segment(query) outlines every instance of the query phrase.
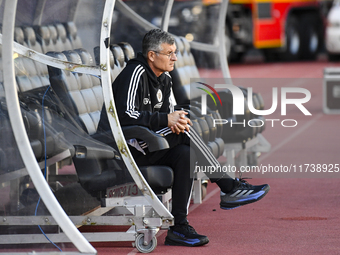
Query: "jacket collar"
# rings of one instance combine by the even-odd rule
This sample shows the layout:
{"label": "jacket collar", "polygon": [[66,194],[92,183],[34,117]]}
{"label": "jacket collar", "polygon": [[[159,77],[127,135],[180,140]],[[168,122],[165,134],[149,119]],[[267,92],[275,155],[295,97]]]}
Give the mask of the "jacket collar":
{"label": "jacket collar", "polygon": [[132,59],[127,63],[128,65],[131,64],[135,63],[143,65],[143,66],[145,69],[149,79],[151,79],[153,85],[156,86],[163,83],[164,80],[166,75],[163,72],[158,78],[152,70],[144,57],[141,52],[138,52],[136,58]]}

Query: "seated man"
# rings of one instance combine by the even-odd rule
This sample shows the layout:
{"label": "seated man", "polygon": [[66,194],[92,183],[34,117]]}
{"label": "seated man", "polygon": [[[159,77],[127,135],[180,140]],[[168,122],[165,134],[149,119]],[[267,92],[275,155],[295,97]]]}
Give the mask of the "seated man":
{"label": "seated man", "polygon": [[[208,237],[198,234],[187,222],[187,212],[193,181],[192,177],[195,164],[206,166],[220,167],[219,163],[194,130],[190,128],[191,122],[184,111],[174,111],[170,100],[171,86],[171,77],[168,72],[173,70],[177,52],[174,38],[169,34],[159,29],[153,29],[144,36],[142,46],[142,53],[138,53],[137,57],[129,61],[125,68],[112,84],[116,105],[121,125],[138,125],[145,126],[158,133],[164,135],[170,145],[169,149],[149,153],[147,146],[143,141],[129,140],[131,151],[138,166],[149,165],[168,165],[174,170],[174,181],[172,189],[172,212],[176,224],[168,230],[165,244],[172,245],[197,246],[203,245],[209,242]],[[230,209],[257,201],[269,192],[269,184],[254,186],[242,180],[230,178],[227,174],[219,172],[213,174],[207,173],[208,177],[221,188],[221,197],[220,208],[225,209]],[[109,130],[109,125],[105,109],[102,113],[99,129]]]}

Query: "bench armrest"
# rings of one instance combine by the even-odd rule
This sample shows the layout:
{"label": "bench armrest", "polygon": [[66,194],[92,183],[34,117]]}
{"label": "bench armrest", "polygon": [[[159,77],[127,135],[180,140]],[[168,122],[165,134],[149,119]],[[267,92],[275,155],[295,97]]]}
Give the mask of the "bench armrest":
{"label": "bench armrest", "polygon": [[157,134],[148,128],[146,127],[134,125],[132,126],[123,126],[122,128],[124,135],[126,139],[131,139],[133,138],[140,139],[146,142],[148,146],[149,151],[151,152],[165,149],[169,148],[169,145],[166,139],[161,135]]}

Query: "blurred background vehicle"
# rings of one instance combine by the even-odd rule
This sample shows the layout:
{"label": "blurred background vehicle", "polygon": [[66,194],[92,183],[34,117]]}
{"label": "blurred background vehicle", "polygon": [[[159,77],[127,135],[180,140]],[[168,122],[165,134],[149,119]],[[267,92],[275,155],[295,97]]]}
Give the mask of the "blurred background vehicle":
{"label": "blurred background vehicle", "polygon": [[323,0],[319,1],[315,0],[271,0],[267,1],[235,0],[231,0],[228,8],[226,28],[226,36],[230,36],[230,45],[226,45],[230,48],[229,60],[239,61],[246,52],[253,47],[262,51],[266,60],[271,61],[281,60],[292,61],[303,59],[313,60],[317,58],[318,53],[323,49],[325,22],[326,15],[332,2],[327,0]]}
{"label": "blurred background vehicle", "polygon": [[328,55],[329,60],[332,61],[340,60],[340,0],[335,0],[332,7],[329,12],[327,19],[327,23],[325,39],[326,48]]}

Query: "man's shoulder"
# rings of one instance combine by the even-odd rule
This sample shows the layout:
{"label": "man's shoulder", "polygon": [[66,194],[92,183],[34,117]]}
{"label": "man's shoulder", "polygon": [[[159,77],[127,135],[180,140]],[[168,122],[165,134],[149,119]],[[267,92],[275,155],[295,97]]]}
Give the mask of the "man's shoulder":
{"label": "man's shoulder", "polygon": [[142,64],[138,63],[134,62],[136,63],[130,63],[127,65],[125,67],[119,74],[117,78],[121,79],[128,78],[138,73],[143,73],[145,70],[144,66]]}
{"label": "man's shoulder", "polygon": [[131,72],[132,70],[132,72],[137,69],[144,70],[145,70],[145,68],[143,64],[139,62],[135,61],[133,62],[128,62],[128,63],[124,69],[123,68],[122,73],[123,71],[127,72]]}

